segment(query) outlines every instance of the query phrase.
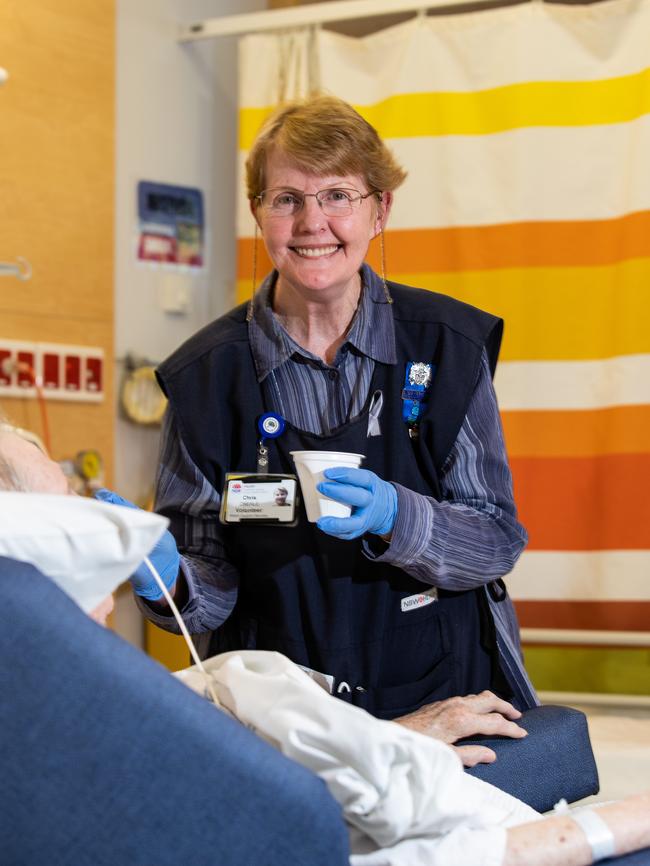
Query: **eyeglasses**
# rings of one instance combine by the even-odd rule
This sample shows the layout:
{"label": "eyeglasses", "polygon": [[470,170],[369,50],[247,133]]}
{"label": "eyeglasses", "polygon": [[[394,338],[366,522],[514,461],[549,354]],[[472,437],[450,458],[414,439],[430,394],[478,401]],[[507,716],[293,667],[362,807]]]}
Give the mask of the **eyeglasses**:
{"label": "eyeglasses", "polygon": [[321,190],[314,194],[308,194],[293,189],[274,188],[264,191],[255,197],[266,213],[272,217],[288,217],[297,214],[303,208],[306,197],[314,197],[325,215],[332,217],[338,217],[347,216],[360,207],[363,200],[373,195],[377,196],[381,200],[381,192],[373,191],[363,194],[354,189],[346,188],[330,188]]}

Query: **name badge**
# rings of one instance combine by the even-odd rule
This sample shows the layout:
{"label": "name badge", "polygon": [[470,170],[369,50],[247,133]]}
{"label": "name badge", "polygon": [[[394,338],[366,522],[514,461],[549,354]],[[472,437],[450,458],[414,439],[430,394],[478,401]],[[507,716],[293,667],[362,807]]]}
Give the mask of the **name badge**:
{"label": "name badge", "polygon": [[220,513],[220,521],[225,524],[242,523],[262,523],[284,525],[296,525],[297,480],[296,476],[288,475],[237,473],[228,473],[222,497]]}
{"label": "name badge", "polygon": [[438,597],[437,588],[432,588],[429,590],[418,594],[403,598],[401,601],[401,611],[406,613],[412,610],[421,608],[437,601]]}

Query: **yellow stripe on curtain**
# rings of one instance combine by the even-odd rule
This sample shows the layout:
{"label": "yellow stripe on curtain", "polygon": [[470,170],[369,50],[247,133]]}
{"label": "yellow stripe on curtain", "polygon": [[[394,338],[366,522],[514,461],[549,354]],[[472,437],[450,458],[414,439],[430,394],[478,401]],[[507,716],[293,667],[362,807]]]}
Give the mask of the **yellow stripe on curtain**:
{"label": "yellow stripe on curtain", "polygon": [[[562,226],[548,224],[489,227],[478,230],[426,230],[387,233],[385,245],[390,279],[448,294],[476,306],[486,307],[507,321],[501,360],[571,360],[601,358],[624,354],[650,353],[650,212],[625,219],[639,232],[637,238],[595,223],[585,228],[571,222],[563,235]],[[238,252],[240,301],[250,296],[253,254],[253,239],[240,239]],[[551,330],[542,319],[531,319],[531,309],[543,310],[555,319]],[[368,260],[373,267],[380,269],[380,252],[376,243],[372,244]],[[270,262],[259,248],[258,271],[264,274],[270,267]],[[603,328],[614,308],[619,309],[615,328]],[[586,261],[609,262],[605,265],[587,266]],[[585,266],[580,267],[575,264],[581,257]],[[611,221],[616,228],[623,220]],[[551,263],[566,264],[561,268]]]}
{"label": "yellow stripe on curtain", "polygon": [[[389,278],[450,295],[504,317],[505,335],[496,382],[520,515],[529,530],[530,544],[508,581],[524,626],[646,631],[650,648],[650,501],[646,489],[650,473],[650,39],[650,0],[619,0],[585,6],[526,4],[467,15],[416,19],[358,40],[323,31],[312,37],[293,35],[290,45],[282,37],[255,35],[241,41],[240,171],[260,123],[279,99],[305,95],[314,84],[351,102],[380,131],[410,174],[397,193],[386,240]],[[590,689],[650,692],[650,651],[637,655],[626,679],[613,680],[617,664],[595,664]],[[238,290],[240,301],[251,295],[252,224],[242,195],[238,217]],[[543,686],[552,689],[552,666],[543,665]],[[372,244],[368,262],[379,269],[379,250]],[[271,266],[260,249],[258,274]],[[291,54],[290,74],[282,69]],[[589,650],[580,662],[589,665]]]}
{"label": "yellow stripe on curtain", "polygon": [[[378,131],[383,138],[395,138],[450,135],[483,135],[525,127],[554,126],[587,126],[627,122],[650,112],[650,67],[633,74],[605,80],[585,81],[538,81],[513,84],[496,88],[466,92],[399,93],[372,105],[354,105],[357,109]],[[272,111],[273,106],[260,108],[241,109],[239,145],[242,150],[249,149],[261,124]]]}

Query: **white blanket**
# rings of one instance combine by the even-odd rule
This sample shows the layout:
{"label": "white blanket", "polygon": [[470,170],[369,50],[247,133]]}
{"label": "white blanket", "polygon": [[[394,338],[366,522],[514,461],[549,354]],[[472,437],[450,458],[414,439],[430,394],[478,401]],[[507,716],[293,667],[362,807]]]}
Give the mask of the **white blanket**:
{"label": "white blanket", "polygon": [[[340,805],[350,827],[352,866],[500,866],[505,848],[505,827],[538,819],[538,812],[488,784],[465,774],[458,756],[449,746],[391,722],[378,720],[366,712],[329,695],[294,664],[281,654],[259,651],[241,651],[216,656],[203,663],[214,681],[220,702],[245,725],[289,757],[318,774]],[[196,667],[178,673],[179,679],[203,695],[206,685]]]}

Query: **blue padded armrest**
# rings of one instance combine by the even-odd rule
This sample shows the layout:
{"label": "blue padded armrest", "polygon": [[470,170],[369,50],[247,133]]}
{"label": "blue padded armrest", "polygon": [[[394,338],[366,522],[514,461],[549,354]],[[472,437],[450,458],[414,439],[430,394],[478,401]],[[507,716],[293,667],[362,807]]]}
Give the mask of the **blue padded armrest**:
{"label": "blue padded armrest", "polygon": [[[486,781],[522,800],[540,812],[549,811],[562,797],[570,803],[597,793],[599,789],[598,775],[589,737],[586,717],[579,710],[557,706],[544,706],[525,711],[520,723],[529,733],[522,741],[499,737],[480,737],[463,740],[458,744],[480,743],[493,749],[497,755],[497,762],[467,769],[468,773]],[[602,862],[606,866],[650,866],[650,849],[646,849]]]}
{"label": "blue padded armrest", "polygon": [[2,862],[27,866],[152,866],[249,866],[286,866],[292,862],[320,866],[348,866],[348,835],[339,808],[321,781],[313,774],[288,759],[180,683],[157,663],[90,619],[50,581],[30,566],[0,557],[0,772],[3,788],[0,848]]}
{"label": "blue padded armrest", "polygon": [[541,812],[549,811],[562,797],[570,803],[599,792],[598,774],[592,749],[585,714],[575,709],[558,706],[542,706],[526,711],[518,723],[529,732],[526,738],[518,740],[502,737],[476,737],[459,741],[458,745],[475,743],[490,747],[496,752],[497,760],[492,764],[481,764],[467,770],[470,774],[482,779],[511,794]]}
{"label": "blue padded armrest", "polygon": [[642,850],[635,852],[629,854],[621,857],[600,861],[604,866],[650,866],[650,847]]}

